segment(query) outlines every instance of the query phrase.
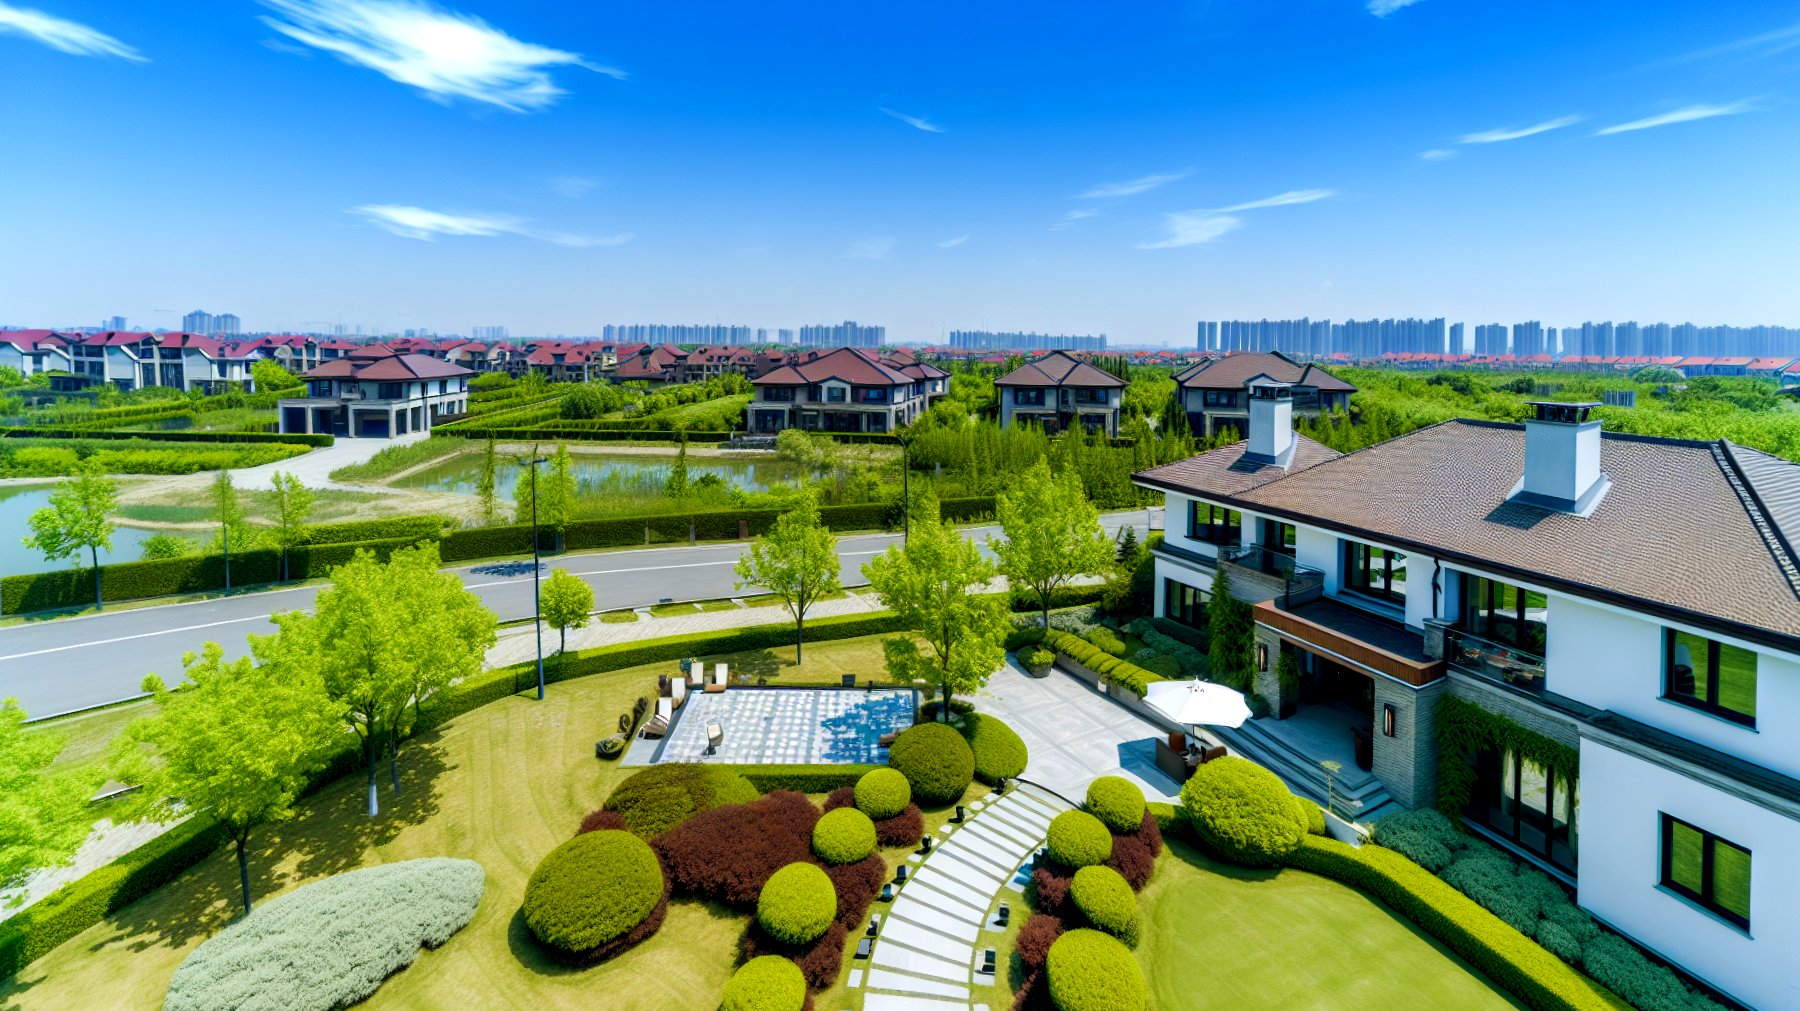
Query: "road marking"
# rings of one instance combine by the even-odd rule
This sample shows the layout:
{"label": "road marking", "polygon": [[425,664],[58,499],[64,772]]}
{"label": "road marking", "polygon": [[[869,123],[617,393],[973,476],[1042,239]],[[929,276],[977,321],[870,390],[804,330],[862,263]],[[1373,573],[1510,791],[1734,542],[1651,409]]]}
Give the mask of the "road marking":
{"label": "road marking", "polygon": [[[574,572],[570,575],[580,576],[655,571],[695,567],[705,567],[737,564],[735,559],[716,561],[667,565]],[[517,585],[513,580],[501,580],[492,582],[465,585],[465,589],[471,589],[502,585]],[[847,557],[879,554],[883,552],[870,550],[857,552],[840,552],[840,557]],[[521,576],[513,579],[523,580]]]}
{"label": "road marking", "polygon": [[61,646],[5,656],[0,656],[0,660],[9,660],[73,649],[107,644],[160,635],[202,629],[240,622],[265,620],[269,618],[269,614],[258,615],[184,627],[165,629],[152,632]]}

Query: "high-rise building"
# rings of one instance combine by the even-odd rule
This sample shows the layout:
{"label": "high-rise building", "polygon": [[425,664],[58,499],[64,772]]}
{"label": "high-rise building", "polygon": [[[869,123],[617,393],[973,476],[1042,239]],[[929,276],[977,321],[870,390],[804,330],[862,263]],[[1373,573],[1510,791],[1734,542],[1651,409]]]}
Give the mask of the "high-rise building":
{"label": "high-rise building", "polygon": [[507,327],[495,325],[493,326],[476,326],[471,328],[471,340],[491,343],[507,341],[509,335]]}
{"label": "high-rise building", "polygon": [[1479,356],[1498,357],[1508,353],[1508,328],[1503,324],[1492,324],[1476,325],[1474,332],[1474,345],[1473,354]]}
{"label": "high-rise building", "polygon": [[241,333],[241,320],[237,315],[228,313],[212,317],[212,329],[207,333],[222,335],[235,335]]}
{"label": "high-rise building", "polygon": [[712,344],[745,345],[751,344],[758,332],[747,326],[716,324],[682,325],[649,324],[605,325],[602,329],[602,339],[608,341],[685,344]]}
{"label": "high-rise building", "polygon": [[189,333],[206,334],[211,332],[212,315],[198,309],[183,316],[182,323],[182,330]]}
{"label": "high-rise building", "polygon": [[1219,330],[1219,325],[1217,321],[1210,322],[1202,321],[1198,323],[1197,349],[1203,351],[1218,350]]}
{"label": "high-rise building", "polygon": [[1614,354],[1621,356],[1638,356],[1642,354],[1641,327],[1634,321],[1628,321],[1615,325],[1613,337]]}
{"label": "high-rise building", "polygon": [[1512,352],[1515,356],[1522,357],[1534,356],[1548,353],[1545,341],[1545,331],[1540,321],[1531,321],[1512,325]]}
{"label": "high-rise building", "polygon": [[128,331],[127,318],[123,316],[113,316],[103,324],[102,329],[113,331]]}
{"label": "high-rise building", "polygon": [[967,350],[1058,350],[1099,351],[1107,348],[1105,335],[1058,335],[1018,332],[959,331],[949,332],[950,347]]}
{"label": "high-rise building", "polygon": [[805,346],[858,347],[876,348],[884,344],[886,337],[885,326],[863,326],[851,320],[838,325],[801,326],[798,335],[798,344]]}
{"label": "high-rise building", "polygon": [[1665,357],[1671,354],[1670,348],[1671,326],[1665,322],[1644,325],[1641,330],[1641,349],[1640,354],[1652,357]]}
{"label": "high-rise building", "polygon": [[1447,354],[1458,355],[1466,353],[1464,349],[1464,324],[1461,322],[1450,325],[1447,346]]}

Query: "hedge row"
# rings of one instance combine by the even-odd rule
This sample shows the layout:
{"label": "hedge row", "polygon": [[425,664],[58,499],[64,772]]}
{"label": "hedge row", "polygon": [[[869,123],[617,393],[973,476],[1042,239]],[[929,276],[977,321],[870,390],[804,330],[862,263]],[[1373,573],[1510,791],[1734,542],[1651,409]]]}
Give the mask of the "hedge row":
{"label": "hedge row", "polygon": [[311,525],[306,528],[308,544],[314,545],[347,543],[406,537],[426,537],[434,539],[440,537],[445,521],[443,516],[427,514],[423,515],[393,517],[382,519]]}
{"label": "hedge row", "polygon": [[787,790],[808,794],[827,793],[846,786],[853,787],[867,773],[886,766],[851,764],[812,765],[792,765],[771,764],[733,766],[733,770],[743,776],[760,792],[765,794],[777,790]]}
{"label": "hedge row", "polygon": [[1113,656],[1073,634],[1052,629],[1043,636],[1043,644],[1060,654],[1067,656],[1091,670],[1110,683],[1127,688],[1141,697],[1145,695],[1149,684],[1168,679]]}
{"label": "hedge row", "polygon": [[[620,441],[645,441],[674,442],[674,433],[651,431],[611,431],[603,432],[574,428],[558,424],[549,424],[542,427],[520,427],[509,424],[503,427],[487,424],[485,418],[477,417],[443,426],[438,430],[477,439],[493,438],[499,441],[516,442],[544,442],[560,440],[595,442]],[[729,442],[732,432],[686,432],[687,441],[695,444]]]}
{"label": "hedge row", "polygon": [[318,447],[326,447],[334,444],[334,436],[327,434],[291,434],[255,432],[131,431],[30,428],[0,428],[0,438],[97,439],[140,439],[150,441],[234,443],[280,443]]}
{"label": "hedge row", "polygon": [[1286,861],[1292,866],[1338,880],[1370,892],[1408,918],[1536,1011],[1630,1011],[1630,1005],[1405,856],[1378,846],[1351,847],[1337,840],[1308,834]]}

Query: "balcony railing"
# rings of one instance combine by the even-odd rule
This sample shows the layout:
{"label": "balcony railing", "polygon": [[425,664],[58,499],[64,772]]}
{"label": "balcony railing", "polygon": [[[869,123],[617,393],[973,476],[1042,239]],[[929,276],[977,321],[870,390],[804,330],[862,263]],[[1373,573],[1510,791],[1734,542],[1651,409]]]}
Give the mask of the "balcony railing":
{"label": "balcony railing", "polygon": [[1320,569],[1298,564],[1293,556],[1257,545],[1220,546],[1217,553],[1218,561],[1254,571],[1284,582],[1284,606],[1290,606],[1293,595],[1323,588],[1324,574]]}
{"label": "balcony railing", "polygon": [[1545,685],[1546,665],[1544,657],[1508,644],[1481,637],[1462,629],[1445,629],[1445,659],[1450,665],[1466,672],[1498,681],[1532,692],[1542,692]]}

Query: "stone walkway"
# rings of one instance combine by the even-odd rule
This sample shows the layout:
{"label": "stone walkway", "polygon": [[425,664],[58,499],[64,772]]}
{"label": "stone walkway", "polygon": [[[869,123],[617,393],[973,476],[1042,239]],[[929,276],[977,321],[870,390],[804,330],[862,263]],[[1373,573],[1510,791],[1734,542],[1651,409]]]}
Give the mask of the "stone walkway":
{"label": "stone walkway", "polygon": [[272,474],[277,471],[297,475],[310,489],[324,488],[376,492],[388,492],[392,490],[383,485],[341,484],[330,481],[329,474],[338,468],[365,462],[384,449],[427,439],[430,433],[418,432],[387,439],[338,437],[332,446],[316,448],[300,456],[277,462],[233,471],[233,481],[241,488],[254,488],[260,490],[268,486]]}
{"label": "stone walkway", "polygon": [[[971,987],[993,985],[995,977],[982,974],[985,948],[998,946],[1005,929],[995,923],[999,901],[1008,900],[1013,916],[1029,916],[1022,897],[1031,856],[1041,846],[1050,820],[1071,805],[1050,793],[1023,782],[1000,798],[970,804],[971,816],[962,826],[946,826],[929,856],[910,856],[910,877],[884,915],[879,913],[879,935],[866,968],[851,970],[848,986],[863,991],[862,1011],[970,1011]],[[997,963],[997,972],[1008,971],[1004,963]]]}

